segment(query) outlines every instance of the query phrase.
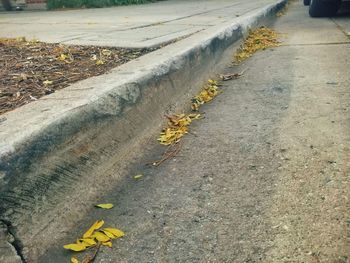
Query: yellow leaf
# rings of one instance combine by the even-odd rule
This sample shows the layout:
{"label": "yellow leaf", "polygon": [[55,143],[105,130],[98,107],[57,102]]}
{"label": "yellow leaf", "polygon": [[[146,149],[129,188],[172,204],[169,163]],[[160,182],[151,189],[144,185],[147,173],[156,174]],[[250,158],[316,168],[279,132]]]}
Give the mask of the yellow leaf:
{"label": "yellow leaf", "polygon": [[271,29],[265,27],[261,27],[257,29],[249,32],[249,34],[242,45],[241,46],[237,51],[235,55],[236,62],[239,63],[246,59],[250,57],[256,52],[260,50],[264,50],[271,47],[275,47],[280,46],[280,42],[276,39],[278,38],[279,34]]}
{"label": "yellow leaf", "polygon": [[109,203],[104,203],[106,204],[99,204],[95,206],[101,208],[105,209],[109,209],[113,208],[113,204]]}
{"label": "yellow leaf", "polygon": [[83,238],[87,238],[91,237],[94,231],[102,227],[104,223],[104,221],[102,220],[98,220],[84,233]]}
{"label": "yellow leaf", "polygon": [[53,84],[53,81],[48,80],[46,80],[44,81],[43,82],[44,85],[49,85]]}
{"label": "yellow leaf", "polygon": [[125,234],[124,232],[118,229],[114,228],[105,228],[103,229],[104,233],[106,231],[114,235],[115,238],[119,238],[124,236]]}
{"label": "yellow leaf", "polygon": [[64,61],[68,58],[68,56],[64,54],[61,54],[58,58],[59,60]]}
{"label": "yellow leaf", "polygon": [[96,238],[98,241],[102,242],[106,242],[110,240],[110,238],[108,236],[101,232],[95,232],[92,237]]}
{"label": "yellow leaf", "polygon": [[213,85],[217,85],[218,83],[216,80],[210,79],[209,78],[208,83]]}
{"label": "yellow leaf", "polygon": [[95,245],[96,243],[96,241],[94,239],[90,238],[85,238],[77,240],[77,243],[81,243],[88,247],[91,246]]}
{"label": "yellow leaf", "polygon": [[111,51],[107,49],[103,49],[101,52],[103,55],[108,57],[112,55],[112,51]]}
{"label": "yellow leaf", "polygon": [[135,174],[134,179],[139,179],[144,176],[141,174],[138,175],[136,175]]}
{"label": "yellow leaf", "polygon": [[79,263],[79,262],[75,257],[71,257],[71,263]]}
{"label": "yellow leaf", "polygon": [[200,119],[201,118],[201,114],[189,114],[188,116],[192,119]]}
{"label": "yellow leaf", "polygon": [[116,237],[111,233],[107,231],[103,230],[102,231],[103,233],[109,237],[109,238],[113,239]]}
{"label": "yellow leaf", "polygon": [[109,242],[103,242],[102,245],[107,246],[111,248],[112,246],[112,242],[108,241]]}
{"label": "yellow leaf", "polygon": [[96,61],[96,65],[102,65],[106,63],[104,61],[99,59],[99,60]]}
{"label": "yellow leaf", "polygon": [[66,249],[72,250],[75,251],[82,251],[86,249],[86,246],[84,244],[80,243],[78,244],[69,244],[62,246]]}

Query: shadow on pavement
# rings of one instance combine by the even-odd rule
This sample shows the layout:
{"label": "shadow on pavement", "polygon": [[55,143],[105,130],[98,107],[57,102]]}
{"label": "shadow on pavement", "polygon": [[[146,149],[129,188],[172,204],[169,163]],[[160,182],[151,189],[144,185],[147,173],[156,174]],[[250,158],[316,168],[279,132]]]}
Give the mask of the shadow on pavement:
{"label": "shadow on pavement", "polygon": [[341,7],[336,16],[337,17],[343,17],[350,16],[350,1],[346,1],[342,3]]}

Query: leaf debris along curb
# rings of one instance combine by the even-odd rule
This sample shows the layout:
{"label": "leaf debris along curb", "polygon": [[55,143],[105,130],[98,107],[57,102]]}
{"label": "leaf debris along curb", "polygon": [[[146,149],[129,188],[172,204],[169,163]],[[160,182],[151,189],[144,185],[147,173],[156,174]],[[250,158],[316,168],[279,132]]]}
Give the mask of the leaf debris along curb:
{"label": "leaf debris along curb", "polygon": [[272,29],[263,26],[254,30],[249,30],[249,34],[246,38],[243,43],[234,55],[234,59],[237,64],[252,56],[255,53],[260,50],[264,50],[268,48],[280,46],[281,42],[277,38],[281,35]]}
{"label": "leaf debris along curb", "polygon": [[[167,127],[163,128],[159,138],[157,140],[163,145],[168,146],[166,150],[163,154],[160,160],[155,161],[148,163],[154,166],[158,166],[167,160],[176,156],[179,152],[181,150],[182,144],[181,140],[183,136],[189,133],[189,127],[193,120],[197,120],[203,118],[201,114],[197,113],[191,113],[189,114],[181,114],[166,116],[168,120]],[[207,84],[203,88],[191,101],[191,108],[193,112],[198,112],[200,106],[213,100],[219,93],[218,89],[220,85],[216,80],[209,79]]]}
{"label": "leaf debris along curb", "polygon": [[[92,256],[88,255],[82,262],[92,262],[96,256],[101,245],[105,246],[112,247],[112,239],[120,238],[124,236],[124,232],[116,228],[106,228],[100,229],[104,224],[104,220],[98,220],[83,234],[82,238],[77,239],[75,243],[68,244],[63,246],[63,248],[76,252],[81,252],[91,248],[96,247],[96,250]],[[72,257],[70,262],[79,263],[78,259]]]}
{"label": "leaf debris along curb", "polygon": [[[158,166],[165,161],[176,156],[180,150],[182,145],[177,145],[185,134],[189,134],[189,127],[192,122],[192,120],[201,118],[201,114],[179,114],[177,115],[166,116],[168,119],[168,126],[163,129],[158,140],[162,145],[171,146],[164,153],[160,160],[152,162],[152,165]],[[280,34],[271,29],[261,25],[260,29],[250,30],[249,34],[234,56],[237,63],[239,63],[248,58],[258,51],[267,49],[267,48],[280,46],[281,42],[277,39]],[[219,93],[219,87],[220,85],[217,80],[209,79],[207,84],[203,88],[191,101],[191,110],[198,113],[200,106],[213,100]],[[246,69],[239,73],[221,74],[218,76],[222,81],[226,81],[236,79],[242,76],[247,69]]]}
{"label": "leaf debris along curb", "polygon": [[199,114],[177,114],[179,115],[175,115],[165,116],[168,120],[168,125],[162,131],[158,140],[160,144],[168,146],[173,144],[178,143],[183,136],[188,133],[189,129],[189,126],[193,120],[199,119],[202,116]]}

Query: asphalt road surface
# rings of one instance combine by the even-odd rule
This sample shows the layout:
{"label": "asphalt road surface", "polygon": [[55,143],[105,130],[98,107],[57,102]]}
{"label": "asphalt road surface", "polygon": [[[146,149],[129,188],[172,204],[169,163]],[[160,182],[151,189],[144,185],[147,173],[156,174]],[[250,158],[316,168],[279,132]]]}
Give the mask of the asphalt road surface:
{"label": "asphalt road surface", "polygon": [[[211,103],[203,107],[205,118],[194,123],[177,157],[156,168],[144,166],[146,162],[159,157],[160,147],[152,140],[145,147],[145,154],[133,164],[129,175],[110,192],[101,194],[101,199],[95,202],[110,202],[116,204],[112,210],[98,210],[93,208],[83,221],[62,240],[57,240],[57,245],[45,253],[40,262],[68,262],[71,254],[62,249],[62,245],[75,240],[97,219],[104,219],[108,225],[112,225],[126,231],[126,237],[114,241],[113,248],[102,247],[95,262],[221,262],[350,262],[350,213],[350,153],[350,100],[349,95],[350,77],[349,70],[350,60],[349,17],[310,19],[302,2],[293,2],[286,15],[279,18],[274,26],[277,31],[283,33],[283,46],[259,52],[239,66],[227,68],[226,72],[238,72],[248,69],[241,78],[223,83],[223,92]],[[134,180],[133,175],[141,173],[145,175],[139,180]]]}

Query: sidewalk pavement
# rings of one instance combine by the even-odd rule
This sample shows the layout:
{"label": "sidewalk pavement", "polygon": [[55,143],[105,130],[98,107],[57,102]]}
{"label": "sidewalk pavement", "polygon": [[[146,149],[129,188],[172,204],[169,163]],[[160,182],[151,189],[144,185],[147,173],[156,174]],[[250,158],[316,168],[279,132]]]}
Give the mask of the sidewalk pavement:
{"label": "sidewalk pavement", "polygon": [[89,9],[58,11],[14,12],[0,14],[0,37],[15,37],[24,36],[29,39],[34,38],[46,42],[85,45],[91,45],[142,48],[156,46],[190,35],[221,24],[275,2],[274,0],[218,0],[214,1],[206,0],[169,0],[155,3],[135,6],[126,6],[96,9]]}

